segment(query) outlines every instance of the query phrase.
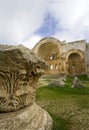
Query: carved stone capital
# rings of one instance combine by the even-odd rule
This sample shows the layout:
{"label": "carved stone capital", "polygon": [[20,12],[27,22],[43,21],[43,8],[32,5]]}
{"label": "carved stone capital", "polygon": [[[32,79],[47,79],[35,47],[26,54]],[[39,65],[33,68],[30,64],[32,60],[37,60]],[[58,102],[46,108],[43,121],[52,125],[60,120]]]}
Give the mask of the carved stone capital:
{"label": "carved stone capital", "polygon": [[22,46],[12,46],[8,47],[8,48],[4,46],[0,51],[0,112],[5,112],[14,111],[20,108],[22,108],[33,103],[35,100],[35,94],[37,86],[36,84],[39,78],[43,73],[45,68],[46,68],[46,65],[44,61],[31,51],[28,49]]}

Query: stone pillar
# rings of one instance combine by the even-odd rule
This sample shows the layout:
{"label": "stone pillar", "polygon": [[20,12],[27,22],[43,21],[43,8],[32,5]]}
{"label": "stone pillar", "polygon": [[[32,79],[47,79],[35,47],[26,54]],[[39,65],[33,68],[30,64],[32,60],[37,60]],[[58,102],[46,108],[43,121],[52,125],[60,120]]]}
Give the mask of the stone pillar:
{"label": "stone pillar", "polygon": [[0,130],[51,130],[52,126],[52,120],[48,113],[35,103],[35,95],[37,87],[37,84],[36,84],[38,80],[43,73],[47,66],[44,61],[31,51],[28,49],[22,46],[1,46],[0,53]]}

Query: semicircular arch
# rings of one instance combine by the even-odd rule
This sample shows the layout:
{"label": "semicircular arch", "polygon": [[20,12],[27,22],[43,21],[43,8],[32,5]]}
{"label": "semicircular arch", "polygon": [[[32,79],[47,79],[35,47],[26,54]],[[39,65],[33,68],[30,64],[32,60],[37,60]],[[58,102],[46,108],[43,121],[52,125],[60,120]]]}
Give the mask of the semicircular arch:
{"label": "semicircular arch", "polygon": [[84,53],[80,50],[79,50],[71,49],[73,50],[69,50],[66,54],[66,62],[67,62],[70,55],[74,53],[78,54],[81,58],[83,61],[84,57]]}
{"label": "semicircular arch", "polygon": [[46,37],[42,39],[35,45],[34,49],[38,50],[43,44],[48,43],[52,43],[56,45],[62,44],[61,41],[58,40],[58,39],[51,37]]}
{"label": "semicircular arch", "polygon": [[68,72],[69,75],[80,75],[85,73],[85,66],[84,53],[80,50],[71,50],[67,53],[66,58],[67,63],[66,61],[67,64]]}
{"label": "semicircular arch", "polygon": [[62,47],[60,47],[62,43],[58,40],[55,38],[51,37],[47,37],[42,39],[36,44],[36,46],[34,48],[35,52],[45,60],[49,60],[52,55],[54,56],[52,57],[59,57],[60,55],[60,48]]}

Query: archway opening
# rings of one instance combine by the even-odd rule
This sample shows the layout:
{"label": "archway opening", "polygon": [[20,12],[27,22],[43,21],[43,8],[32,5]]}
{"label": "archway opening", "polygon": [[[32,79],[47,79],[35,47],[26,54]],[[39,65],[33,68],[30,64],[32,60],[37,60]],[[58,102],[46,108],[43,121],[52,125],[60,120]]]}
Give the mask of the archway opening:
{"label": "archway opening", "polygon": [[58,58],[59,57],[59,53],[58,46],[54,43],[48,42],[46,43],[45,43],[39,47],[38,51],[38,55],[42,57],[43,59],[47,61],[48,60],[49,61],[50,60],[54,60]]}
{"label": "archway opening", "polygon": [[73,53],[69,55],[68,60],[68,71],[69,75],[78,75],[82,74],[83,70],[82,60],[80,55],[77,53]]}
{"label": "archway opening", "polygon": [[38,48],[38,55],[42,57],[47,63],[49,67],[48,68],[47,73],[54,74],[54,73],[58,73],[57,69],[58,70],[59,59],[60,57],[59,49],[58,45],[52,42],[47,42],[43,44]]}

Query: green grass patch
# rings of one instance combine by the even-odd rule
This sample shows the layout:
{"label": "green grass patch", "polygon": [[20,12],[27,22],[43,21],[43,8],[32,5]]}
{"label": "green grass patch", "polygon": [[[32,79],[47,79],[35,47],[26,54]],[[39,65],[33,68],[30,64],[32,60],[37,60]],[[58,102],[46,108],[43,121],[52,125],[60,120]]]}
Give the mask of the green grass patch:
{"label": "green grass patch", "polygon": [[86,75],[80,75],[82,76],[78,76],[79,80],[84,81],[89,81],[89,77]]}
{"label": "green grass patch", "polygon": [[[67,77],[67,79],[65,87],[61,88],[59,87],[55,87],[45,86],[38,89],[36,95],[37,103],[47,111],[48,111],[53,119],[53,130],[78,130],[82,129],[83,130],[87,130],[88,127],[89,129],[89,122],[88,124],[89,118],[88,114],[89,112],[89,87],[81,88],[71,88],[71,86],[73,81],[73,77]],[[84,81],[88,81],[88,78],[86,79],[85,80],[86,76],[80,76],[79,78]],[[89,85],[89,82],[86,82],[87,86]]]}
{"label": "green grass patch", "polygon": [[53,129],[51,130],[69,130],[68,127],[69,123],[70,124],[69,120],[70,119],[66,120],[52,113],[50,113],[50,114],[53,119]]}
{"label": "green grass patch", "polygon": [[39,88],[37,91],[37,96],[36,94],[38,100],[39,98],[39,100],[43,99],[41,100],[46,99],[44,100],[48,99],[53,100],[53,99],[57,99],[62,98],[60,97],[66,98],[67,95],[67,97],[70,96],[68,97],[73,96],[88,95],[89,95],[89,88],[77,88],[63,87],[65,88],[51,87],[47,86],[45,87]]}

